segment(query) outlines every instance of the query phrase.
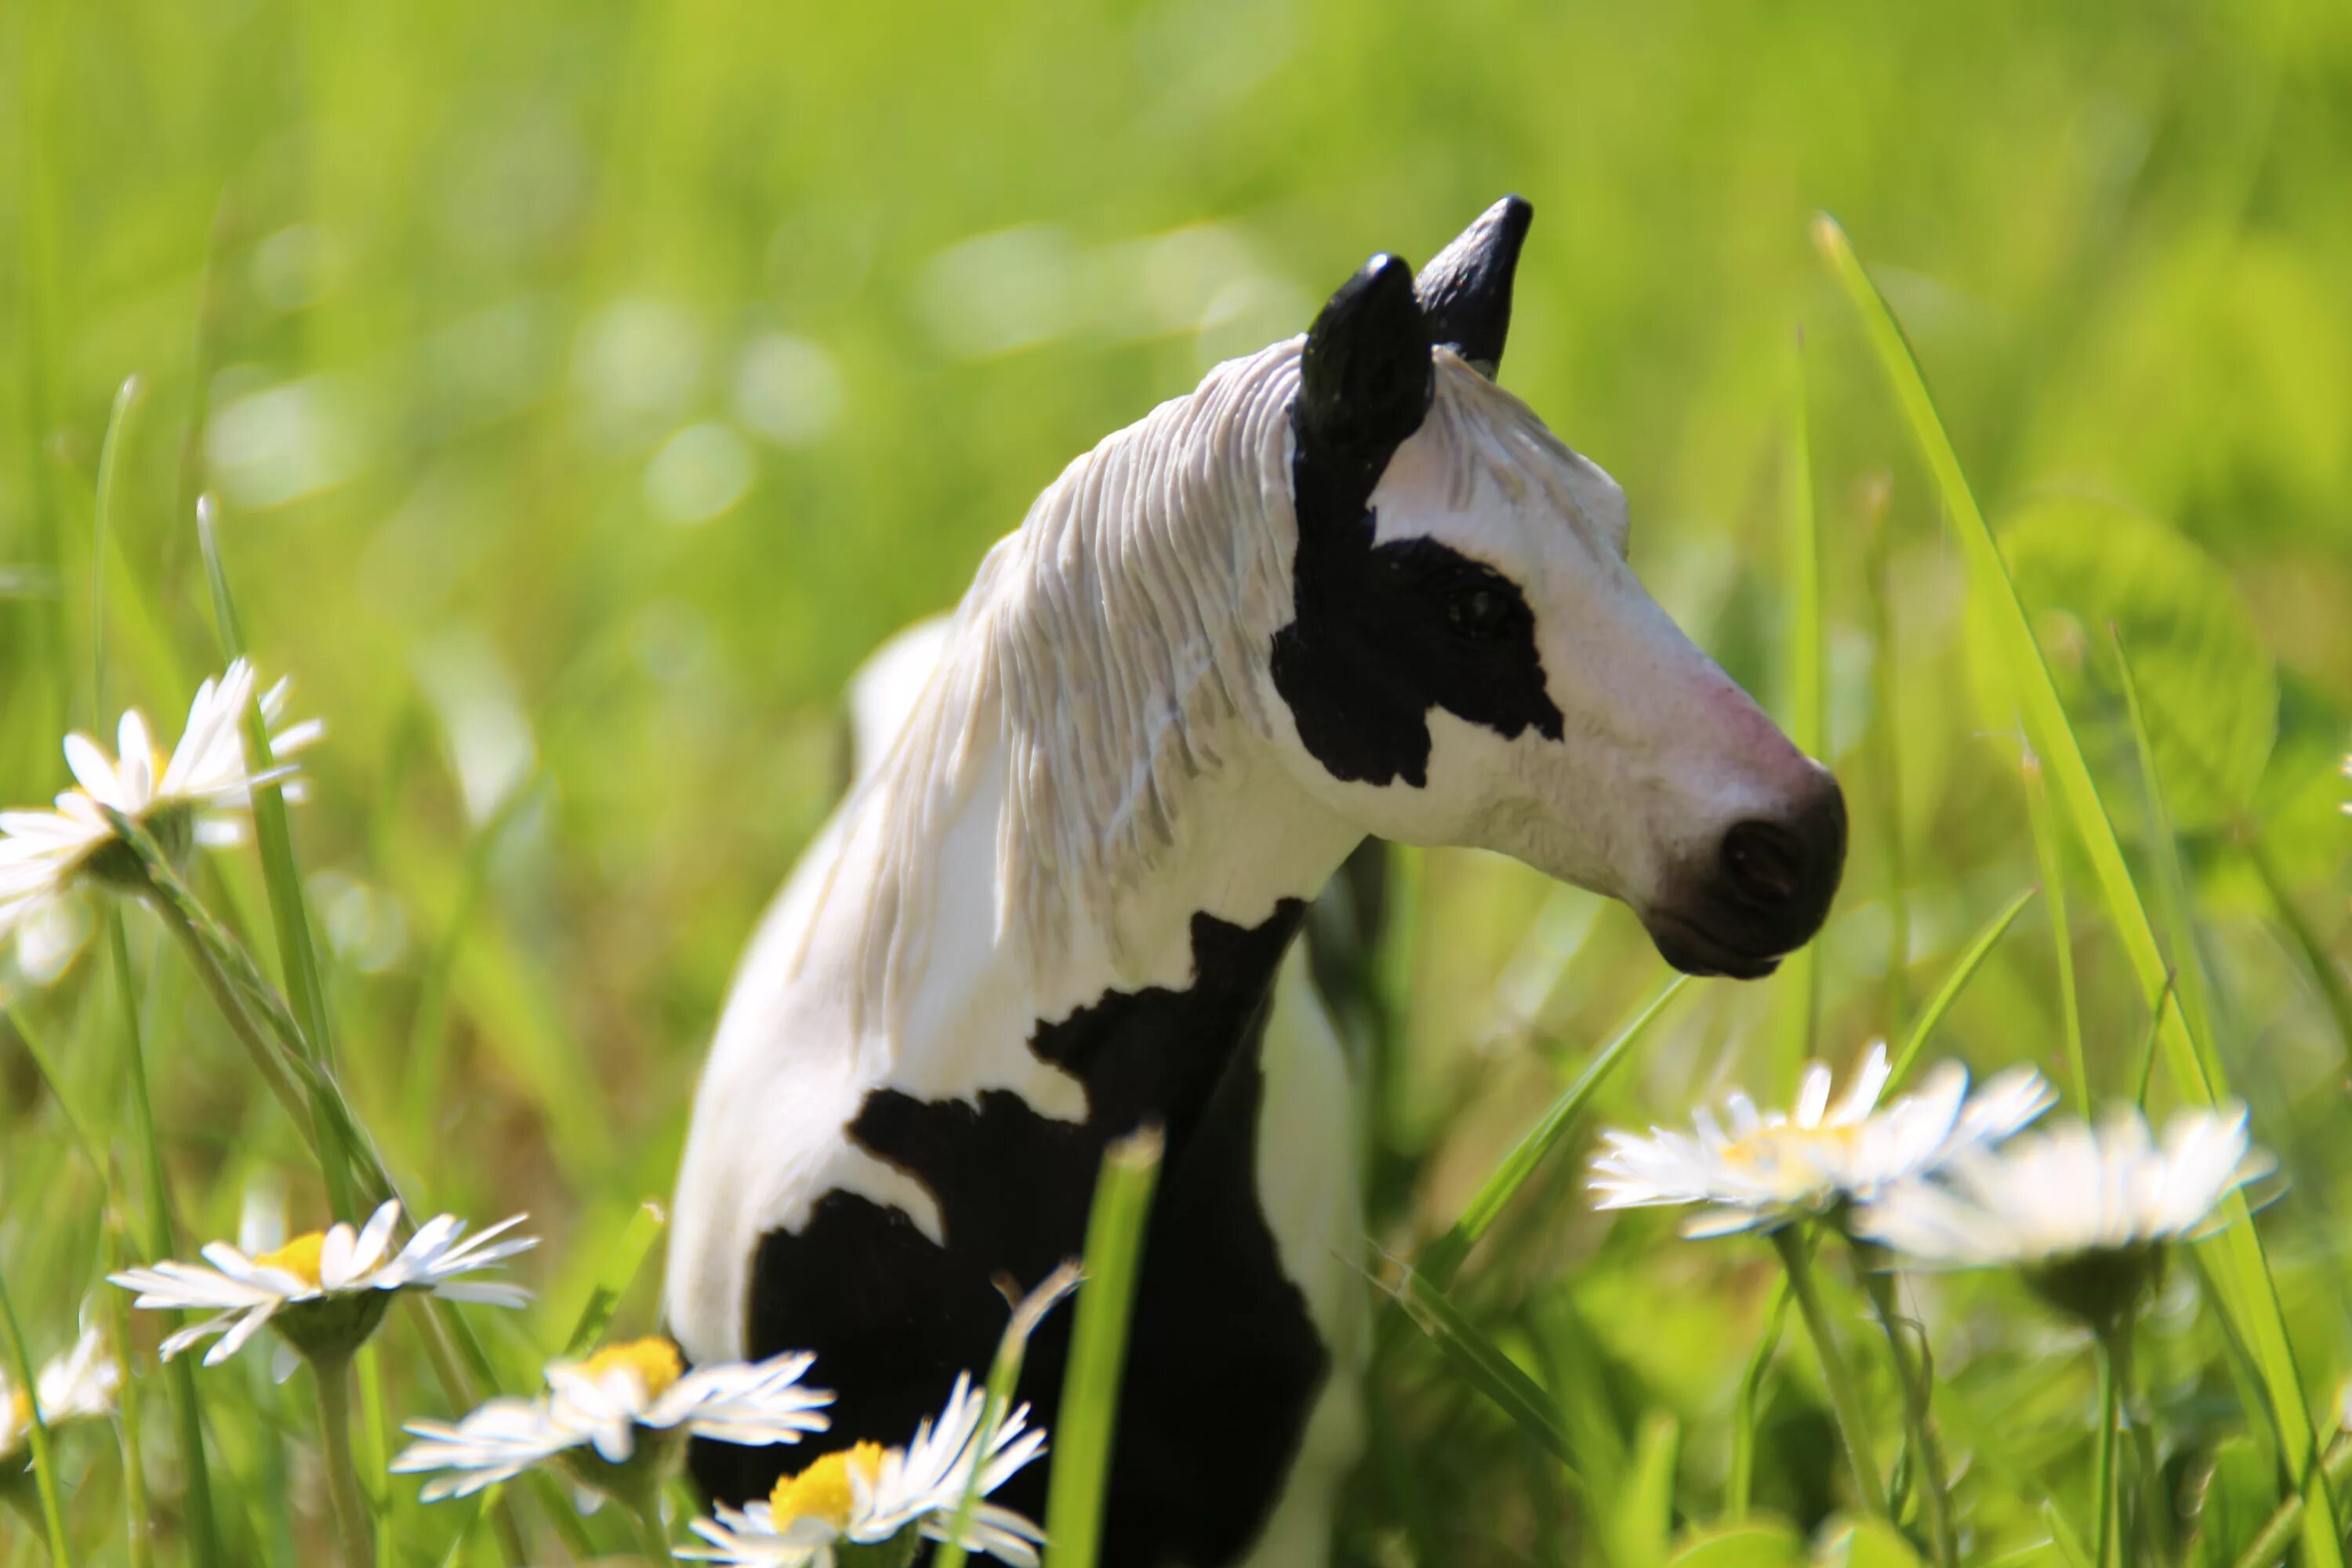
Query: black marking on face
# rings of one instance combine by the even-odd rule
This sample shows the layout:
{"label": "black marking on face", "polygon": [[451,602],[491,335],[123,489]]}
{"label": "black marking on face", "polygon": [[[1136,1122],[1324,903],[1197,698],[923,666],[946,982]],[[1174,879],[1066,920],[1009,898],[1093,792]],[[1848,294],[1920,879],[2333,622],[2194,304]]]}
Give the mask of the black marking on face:
{"label": "black marking on face", "polygon": [[[1549,697],[1535,637],[1535,618],[1517,585],[1505,574],[1427,537],[1375,544],[1376,515],[1361,509],[1351,518],[1301,516],[1294,574],[1295,620],[1273,636],[1270,671],[1308,752],[1338,780],[1386,785],[1398,781],[1425,788],[1432,742],[1426,715],[1438,707],[1512,740],[1530,727],[1550,741],[1563,738],[1563,716]],[[1294,482],[1302,505],[1311,488],[1302,477]],[[1310,460],[1302,447],[1296,468]]]}
{"label": "black marking on face", "polygon": [[[1370,500],[1396,449],[1423,425],[1434,391],[1430,328],[1404,263],[1382,255],[1342,285],[1317,317],[1302,351],[1299,392],[1293,409],[1292,491],[1299,541],[1294,564],[1294,620],[1272,637],[1271,673],[1309,752],[1339,781],[1426,787],[1431,741],[1426,713],[1438,707],[1513,739],[1531,725],[1550,740],[1562,737],[1562,715],[1549,697],[1526,597],[1507,576],[1429,538],[1379,543]],[[1503,322],[1507,321],[1509,272],[1527,214],[1506,200],[1454,247],[1445,296],[1465,318],[1474,303],[1491,312],[1498,287]],[[1486,319],[1490,346],[1499,354],[1501,323]]]}
{"label": "black marking on face", "polygon": [[[1008,1310],[998,1279],[1024,1290],[1081,1247],[1091,1194],[1105,1143],[1149,1121],[1165,1127],[1168,1145],[1145,1247],[1108,1494],[1104,1563],[1112,1568],[1213,1567],[1236,1562],[1259,1532],[1276,1500],[1330,1358],[1281,1263],[1255,1188],[1262,1040],[1273,975],[1306,908],[1288,900],[1255,930],[1196,914],[1191,927],[1197,978],[1189,991],[1116,992],[1034,1034],[1030,1049],[1085,1082],[1089,1111],[1081,1124],[1045,1119],[1012,1092],[983,1090],[976,1103],[924,1101],[890,1089],[871,1093],[848,1131],[861,1146],[920,1180],[940,1202],[945,1246],[929,1241],[903,1213],[839,1191],[824,1196],[803,1232],[772,1231],[758,1245],[748,1306],[751,1355],[803,1348],[817,1353],[815,1382],[840,1391],[829,1432],[793,1447],[750,1448],[697,1441],[691,1461],[697,1482],[714,1499],[738,1504],[766,1493],[781,1475],[858,1438],[901,1445],[942,1402],[959,1371],[984,1376]],[[1072,1314],[1065,1308],[1033,1340],[1019,1393],[1049,1426],[1057,1411]],[[998,1500],[1042,1521],[1051,1455],[1003,1488]]]}

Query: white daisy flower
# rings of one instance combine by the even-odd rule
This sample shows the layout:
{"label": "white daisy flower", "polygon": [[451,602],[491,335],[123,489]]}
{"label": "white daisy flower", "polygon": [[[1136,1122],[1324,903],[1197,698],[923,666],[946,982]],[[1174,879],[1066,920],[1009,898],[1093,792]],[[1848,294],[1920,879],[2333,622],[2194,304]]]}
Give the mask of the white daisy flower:
{"label": "white daisy flower", "polygon": [[1724,1122],[1702,1109],[1690,1134],[1654,1127],[1648,1135],[1612,1129],[1592,1167],[1591,1184],[1601,1209],[1703,1205],[1683,1228],[1685,1237],[1711,1237],[1753,1228],[1770,1229],[1807,1215],[1830,1215],[1850,1203],[1866,1201],[1892,1184],[1925,1175],[1966,1152],[2009,1138],[2055,1102],[2042,1075],[2028,1068],[2004,1071],[1970,1097],[1967,1068],[1948,1060],[1928,1072],[1919,1089],[1879,1106],[1890,1072],[1885,1047],[1875,1045],[1844,1098],[1832,1108],[1831,1071],[1820,1062],[1808,1065],[1794,1111],[1762,1111],[1742,1092],[1727,1098]]}
{"label": "white daisy flower", "polygon": [[2180,1111],[2168,1121],[2159,1143],[2141,1112],[2126,1107],[2096,1127],[2074,1121],[2018,1141],[1996,1155],[1978,1153],[1954,1163],[1942,1183],[1896,1186],[1857,1212],[1856,1229],[1919,1265],[1934,1268],[2020,1267],[2036,1289],[2063,1309],[2099,1324],[2129,1309],[2157,1277],[2165,1244],[2198,1234],[2229,1194],[2275,1168],[2270,1156],[2252,1147],[2244,1106],[2233,1103],[2220,1108]]}
{"label": "white daisy flower", "polygon": [[36,1402],[44,1424],[53,1428],[64,1423],[101,1418],[111,1413],[121,1371],[106,1348],[101,1334],[94,1327],[84,1330],[71,1351],[46,1363],[36,1375],[36,1391],[30,1394],[17,1385],[4,1363],[0,1363],[0,1466],[13,1466],[29,1454]]}
{"label": "white daisy flower", "polygon": [[[802,1471],[779,1481],[769,1499],[740,1510],[721,1506],[712,1520],[697,1520],[690,1528],[707,1545],[679,1552],[681,1557],[730,1564],[786,1564],[834,1568],[836,1546],[887,1542],[911,1528],[934,1542],[947,1540],[975,1467],[979,1468],[978,1494],[984,1499],[1045,1450],[1045,1432],[1026,1427],[1027,1405],[1013,1408],[999,1424],[982,1464],[979,1441],[986,1394],[961,1374],[937,1421],[926,1418],[904,1449],[866,1441],[823,1457]],[[1029,1519],[999,1505],[976,1500],[963,1545],[1018,1568],[1035,1568],[1044,1534]]]}
{"label": "white daisy flower", "polygon": [[[117,752],[111,757],[95,739],[79,732],[67,736],[63,752],[79,787],[57,795],[54,809],[0,812],[0,940],[20,931],[20,963],[30,973],[62,963],[45,947],[27,955],[24,945],[57,936],[61,928],[37,931],[38,921],[68,899],[79,875],[115,837],[107,809],[140,821],[173,850],[189,842],[213,847],[237,843],[253,788],[290,779],[295,768],[282,760],[318,741],[325,731],[318,720],[279,728],[290,687],[282,679],[260,699],[275,764],[257,773],[247,763],[242,724],[256,687],[252,666],[240,658],[218,679],[206,679],[193,700],[180,742],[167,754],[159,746],[142,711],[126,710],[117,727]],[[287,785],[289,797],[299,798],[299,781]]]}
{"label": "white daisy flower", "polygon": [[396,1200],[383,1203],[356,1234],[347,1223],[299,1237],[257,1258],[226,1242],[211,1242],[201,1250],[209,1268],[173,1260],[111,1275],[111,1283],[140,1292],[134,1304],[141,1309],[208,1311],[216,1314],[170,1335],[161,1348],[167,1360],[209,1337],[220,1336],[205,1356],[206,1366],[235,1354],[263,1326],[274,1324],[283,1337],[307,1357],[346,1355],[372,1333],[394,1295],[412,1289],[450,1300],[518,1308],[529,1302],[529,1292],[512,1283],[460,1279],[533,1247],[537,1238],[505,1235],[526,1217],[520,1214],[467,1238],[465,1222],[446,1214],[425,1224],[396,1254],[390,1250],[401,1207]]}
{"label": "white daisy flower", "polygon": [[583,1361],[550,1365],[547,1393],[537,1400],[494,1399],[456,1424],[418,1421],[404,1428],[418,1439],[390,1466],[394,1473],[455,1472],[427,1482],[420,1494],[425,1502],[468,1496],[549,1459],[567,1458],[576,1479],[608,1493],[634,1490],[647,1468],[656,1471],[677,1452],[676,1436],[691,1436],[749,1446],[793,1443],[830,1425],[822,1409],[835,1399],[832,1392],[800,1385],[814,1357],[791,1352],[755,1363],[717,1363],[687,1371],[676,1344],[656,1337],[608,1347]]}

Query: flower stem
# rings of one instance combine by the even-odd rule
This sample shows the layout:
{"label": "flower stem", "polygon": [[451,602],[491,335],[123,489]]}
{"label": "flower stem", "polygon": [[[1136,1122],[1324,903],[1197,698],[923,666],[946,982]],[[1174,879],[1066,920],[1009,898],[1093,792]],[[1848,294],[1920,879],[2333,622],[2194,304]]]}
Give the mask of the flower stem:
{"label": "flower stem", "polygon": [[646,1489],[644,1497],[631,1509],[643,1541],[646,1560],[650,1563],[669,1564],[676,1562],[668,1531],[662,1519],[660,1488],[656,1485]]}
{"label": "flower stem", "polygon": [[349,1357],[316,1360],[311,1363],[320,1410],[321,1444],[333,1513],[346,1568],[373,1568],[375,1562],[373,1539],[353,1459],[351,1438],[351,1373]]}
{"label": "flower stem", "polygon": [[[145,1064],[135,984],[120,910],[109,906],[106,918],[121,1010],[136,1135],[148,1196],[149,1244],[157,1260],[173,1255],[174,1227]],[[222,1558],[205,1446],[201,1406],[191,1362],[178,1358],[167,1363],[186,1478],[184,1496],[191,1561],[204,1568],[216,1568]],[[179,1327],[179,1313],[171,1311],[158,1315],[166,1335]]]}
{"label": "flower stem", "polygon": [[1819,1293],[1805,1238],[1794,1226],[1773,1231],[1771,1239],[1782,1260],[1791,1289],[1814,1345],[1839,1431],[1861,1500],[1869,1514],[1882,1519],[1889,1516],[1883,1481],[1876,1469],[1860,1399]]}
{"label": "flower stem", "polygon": [[2116,1328],[2101,1333],[2096,1339],[2097,1355],[2099,1420],[2096,1451],[2096,1542],[2095,1568],[2122,1568],[2121,1543],[2117,1528],[2119,1447],[2116,1439],[2120,1393],[2116,1341],[2129,1331]]}
{"label": "flower stem", "polygon": [[1855,1244],[1855,1261],[1889,1347],[1902,1390],[1904,1408],[1913,1450],[1917,1455],[1925,1511],[1938,1568],[1958,1568],[1958,1555],[1948,1472],[1932,1421],[1930,1385],[1931,1373],[1923,1339],[1920,1356],[1915,1357],[1903,1333],[1905,1321],[1895,1300],[1895,1277],[1883,1266],[1885,1260],[1864,1244]]}

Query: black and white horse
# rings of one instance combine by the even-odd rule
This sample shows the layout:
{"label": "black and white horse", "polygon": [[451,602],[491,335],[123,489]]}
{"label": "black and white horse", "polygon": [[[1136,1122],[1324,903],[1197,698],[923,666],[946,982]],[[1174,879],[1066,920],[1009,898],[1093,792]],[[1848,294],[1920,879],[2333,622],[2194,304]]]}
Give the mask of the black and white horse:
{"label": "black and white horse", "polygon": [[[1841,793],[1664,614],[1628,570],[1622,493],[1495,382],[1528,206],[1513,197],[1492,207],[1422,274],[1381,255],[1339,288],[1306,335],[1228,364],[1071,465],[984,562],[897,743],[808,851],[745,957],[699,1089],[677,1199],[668,1280],[671,1327],[695,1361],[810,1349],[840,1398],[826,1444],[903,1440],[961,1370],[984,1367],[1015,1289],[1076,1252],[1104,1142],[1148,1121],[1168,1131],[1117,1438],[1106,1559],[1117,1568],[1316,1563],[1327,1554],[1330,1495],[1355,1451],[1361,1300],[1349,1085],[1329,1031],[1287,1031],[1278,1056],[1262,1050],[1273,984],[1307,903],[1363,837],[1488,847],[1629,903],[1668,960],[1689,972],[1758,977],[1819,929],[1841,874],[1846,826]],[[774,1480],[779,1451],[703,1447],[695,1473],[718,1498],[740,1501]],[[1051,1421],[1066,1342],[1059,1321],[1034,1346],[1022,1392]],[[1036,1511],[1043,1464],[1003,1497]]]}

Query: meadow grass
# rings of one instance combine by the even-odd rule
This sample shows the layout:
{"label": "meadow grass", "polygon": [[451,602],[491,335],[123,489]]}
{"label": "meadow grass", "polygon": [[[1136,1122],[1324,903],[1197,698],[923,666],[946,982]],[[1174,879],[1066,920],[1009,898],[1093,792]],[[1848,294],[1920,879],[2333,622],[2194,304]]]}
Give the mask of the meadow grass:
{"label": "meadow grass", "polygon": [[[249,847],[184,862],[149,845],[153,898],[95,900],[78,962],[38,984],[0,961],[0,1297],[16,1385],[97,1322],[133,1365],[112,1428],[61,1423],[0,1536],[0,1563],[321,1562],[338,1529],[321,1433],[347,1418],[366,1549],[384,1563],[560,1563],[635,1550],[621,1510],[583,1516],[552,1475],[429,1506],[386,1468],[403,1422],[537,1388],[541,1363],[657,1329],[661,1226],[697,1062],[751,923],[837,791],[839,683],[883,635],[948,601],[1060,463],[1228,354],[1299,330],[1322,292],[1374,247],[1422,258],[1505,188],[1538,205],[1505,382],[1626,484],[1644,580],[1846,784],[1856,826],[1846,889],[1820,942],[1768,984],[1675,986],[1625,913],[1486,855],[1398,850],[1379,952],[1339,1002],[1366,1079],[1368,1432],[1338,1523],[1344,1564],[2195,1563],[2340,1563],[2352,1448],[2336,1431],[2352,1348],[2345,748],[2352,696],[2347,169],[2352,36],[2321,10],[1473,5],[1433,32],[1426,8],[1170,0],[1141,7],[789,13],[744,5],[20,5],[0,14],[0,804],[62,788],[58,740],[136,701],[170,728],[200,678],[247,652],[331,725],[298,806],[259,791]],[[2006,1274],[1881,1274],[1832,1235],[1680,1240],[1672,1215],[1595,1213],[1584,1180],[1598,1128],[1676,1123],[1736,1085],[1783,1104],[1809,1056],[1846,1069],[1882,1037],[1905,1083],[1943,1058],[2044,1069],[2069,1116],[2140,1098],[2157,1112],[2238,1096],[2281,1166],[2174,1267],[2125,1357],[2043,1308]],[[309,1374],[153,1360],[163,1325],[100,1281],[116,1268],[353,1219],[394,1190],[415,1215],[530,1213],[530,1310],[397,1304],[322,1427]],[[1097,1463],[1119,1313],[1076,1300],[1088,1366],[1050,1426],[1074,1476]],[[1056,1494],[1055,1567],[1087,1568],[1092,1499]],[[1107,1221],[1096,1286],[1133,1266]]]}

